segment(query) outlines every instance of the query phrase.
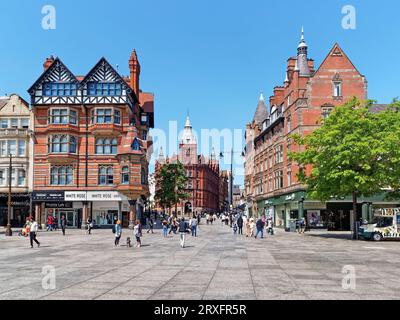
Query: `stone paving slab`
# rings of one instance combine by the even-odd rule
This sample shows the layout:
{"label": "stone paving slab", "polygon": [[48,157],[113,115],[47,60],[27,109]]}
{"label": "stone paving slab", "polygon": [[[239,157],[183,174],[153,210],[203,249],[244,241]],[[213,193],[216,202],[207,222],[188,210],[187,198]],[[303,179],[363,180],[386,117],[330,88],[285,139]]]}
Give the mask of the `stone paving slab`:
{"label": "stone paving slab", "polygon": [[[40,232],[38,239],[43,245],[39,248],[30,249],[29,239],[16,237],[7,238],[0,233],[0,300],[18,299],[23,300],[167,300],[214,300],[229,299],[316,300],[322,299],[335,300],[348,300],[400,299],[400,270],[398,266],[400,259],[400,242],[379,242],[349,241],[349,234],[341,233],[313,232],[302,235],[277,230],[276,235],[260,239],[248,238],[233,234],[230,228],[218,223],[213,225],[201,225],[198,238],[187,236],[187,248],[179,248],[179,235],[170,235],[166,240],[159,229],[153,234],[144,234],[143,241],[144,246],[140,248],[127,248],[124,242],[125,237],[132,236],[130,230],[123,230],[122,246],[114,247],[114,237],[110,230],[94,230],[92,235],[87,235],[79,230],[67,230],[67,236],[63,237],[60,232]],[[42,271],[45,266],[55,267],[56,288],[52,290],[42,289]],[[342,271],[344,266],[355,267],[355,290],[342,288],[343,275]]]}

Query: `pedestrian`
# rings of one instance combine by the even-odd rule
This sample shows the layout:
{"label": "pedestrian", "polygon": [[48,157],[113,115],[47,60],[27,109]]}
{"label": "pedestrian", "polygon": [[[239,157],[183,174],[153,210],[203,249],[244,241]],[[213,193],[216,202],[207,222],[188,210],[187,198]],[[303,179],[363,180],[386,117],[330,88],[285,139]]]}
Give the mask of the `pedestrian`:
{"label": "pedestrian", "polygon": [[114,226],[113,228],[113,232],[115,235],[115,246],[119,246],[120,238],[121,240],[122,232],[121,222],[119,219]]}
{"label": "pedestrian", "polygon": [[189,226],[190,225],[192,237],[197,237],[197,232],[198,222],[196,218],[196,217],[192,216],[194,217],[190,220]]}
{"label": "pedestrian", "polygon": [[46,231],[53,231],[53,217],[52,215],[48,215],[47,220],[47,227]]}
{"label": "pedestrian", "polygon": [[61,218],[60,224],[62,231],[64,237],[65,235],[65,231],[67,223],[66,219],[64,215],[62,215]]}
{"label": "pedestrian", "polygon": [[206,220],[207,226],[209,224],[210,220],[210,215],[208,214],[206,214]]}
{"label": "pedestrian", "polygon": [[30,242],[31,248],[34,248],[33,243],[34,241],[40,248],[40,243],[37,239],[37,233],[39,228],[38,224],[32,216],[31,220],[30,235]]}
{"label": "pedestrian", "polygon": [[268,219],[268,223],[267,230],[268,234],[272,235],[274,234],[273,225],[272,219]]}
{"label": "pedestrian", "polygon": [[243,219],[241,215],[238,218],[236,223],[237,223],[238,230],[238,234],[244,235],[243,234]]}
{"label": "pedestrian", "polygon": [[53,220],[53,230],[57,231],[58,229],[58,219],[56,215]]}
{"label": "pedestrian", "polygon": [[164,238],[167,238],[169,225],[168,226],[168,221],[164,219],[162,223],[163,230],[163,234]]}
{"label": "pedestrian", "polygon": [[201,215],[199,214],[197,214],[198,225],[200,225],[201,219]]}
{"label": "pedestrian", "polygon": [[181,247],[183,248],[185,247],[185,243],[186,233],[188,232],[189,226],[187,222],[186,222],[184,217],[182,217],[180,222],[179,225],[180,243]]}
{"label": "pedestrian", "polygon": [[141,244],[142,231],[142,227],[139,220],[136,220],[134,228],[134,235],[136,239],[137,245],[136,243],[136,247],[141,247],[142,243]]}
{"label": "pedestrian", "polygon": [[257,238],[259,233],[261,233],[261,238],[263,238],[264,227],[265,225],[262,219],[263,218],[259,218],[256,223],[256,227],[257,231],[255,235],[256,240]]}
{"label": "pedestrian", "polygon": [[154,230],[153,232],[154,226],[154,222],[152,218],[150,218],[149,221],[149,230],[146,232],[148,233],[152,232],[150,233],[154,234]]}
{"label": "pedestrian", "polygon": [[256,225],[254,221],[254,218],[252,218],[250,219],[249,228],[249,237],[253,237],[255,234],[255,227]]}
{"label": "pedestrian", "polygon": [[91,235],[91,231],[93,227],[93,223],[91,219],[89,217],[87,220],[87,234]]}
{"label": "pedestrian", "polygon": [[236,235],[238,230],[238,226],[237,223],[234,223],[233,227],[234,235]]}

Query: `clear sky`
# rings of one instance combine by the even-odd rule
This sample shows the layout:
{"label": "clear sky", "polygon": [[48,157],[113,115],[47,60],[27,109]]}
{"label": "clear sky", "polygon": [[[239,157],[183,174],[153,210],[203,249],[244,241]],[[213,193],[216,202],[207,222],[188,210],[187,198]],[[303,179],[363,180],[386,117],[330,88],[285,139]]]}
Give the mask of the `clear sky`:
{"label": "clear sky", "polygon": [[[156,127],[167,130],[169,120],[178,120],[178,128],[183,127],[187,111],[189,111],[194,128],[241,129],[252,119],[261,90],[267,98],[276,84],[282,86],[287,58],[296,54],[302,24],[309,47],[309,56],[319,65],[335,42],[339,43],[353,62],[369,81],[369,97],[385,104],[400,95],[398,76],[400,72],[399,62],[400,44],[399,38],[400,22],[398,15],[400,4],[398,0],[352,0],[348,1],[326,0],[289,0],[285,1],[255,0],[242,1],[226,0],[50,0],[2,0],[0,6],[0,31],[1,35],[0,66],[0,95],[17,93],[28,99],[27,90],[40,75],[44,58],[52,54],[60,57],[76,75],[86,74],[103,55],[124,75],[128,75],[128,60],[133,47],[137,50],[142,68],[141,86],[144,91],[154,92],[156,99]],[[54,5],[57,14],[55,30],[43,30],[41,9],[46,5]],[[356,10],[356,30],[347,30],[342,27],[342,7],[351,4]],[[242,146],[236,145],[235,150],[240,151]],[[244,179],[239,176],[237,182],[241,183]]]}

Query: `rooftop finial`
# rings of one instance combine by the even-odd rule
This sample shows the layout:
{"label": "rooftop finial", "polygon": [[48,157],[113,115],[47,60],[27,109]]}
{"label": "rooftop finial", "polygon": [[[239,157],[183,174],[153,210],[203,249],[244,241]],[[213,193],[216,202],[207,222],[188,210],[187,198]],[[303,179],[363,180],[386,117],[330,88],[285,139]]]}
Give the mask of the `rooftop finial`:
{"label": "rooftop finial", "polygon": [[264,96],[262,91],[260,94],[260,96],[259,101],[263,101],[264,102],[265,101]]}

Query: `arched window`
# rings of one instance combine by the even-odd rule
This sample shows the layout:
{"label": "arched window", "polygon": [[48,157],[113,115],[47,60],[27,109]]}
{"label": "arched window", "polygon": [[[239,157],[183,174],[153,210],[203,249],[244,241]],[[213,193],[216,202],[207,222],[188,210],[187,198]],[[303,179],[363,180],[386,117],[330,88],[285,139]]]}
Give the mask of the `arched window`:
{"label": "arched window", "polygon": [[132,144],[132,150],[136,151],[140,151],[140,144],[137,138],[135,138]]}
{"label": "arched window", "polygon": [[76,153],[77,151],[77,140],[75,136],[70,136],[70,153]]}
{"label": "arched window", "polygon": [[96,142],[96,154],[103,154],[103,150],[104,140],[102,139],[97,139]]}
{"label": "arched window", "polygon": [[144,185],[147,183],[147,177],[146,172],[142,167],[141,172],[141,184]]}
{"label": "arched window", "polygon": [[121,184],[129,184],[129,168],[128,166],[124,166],[122,169],[121,174]]}

